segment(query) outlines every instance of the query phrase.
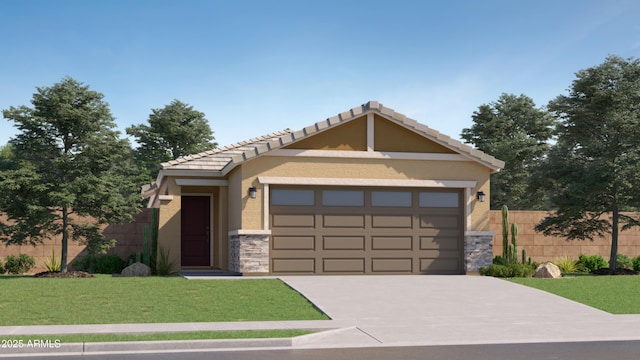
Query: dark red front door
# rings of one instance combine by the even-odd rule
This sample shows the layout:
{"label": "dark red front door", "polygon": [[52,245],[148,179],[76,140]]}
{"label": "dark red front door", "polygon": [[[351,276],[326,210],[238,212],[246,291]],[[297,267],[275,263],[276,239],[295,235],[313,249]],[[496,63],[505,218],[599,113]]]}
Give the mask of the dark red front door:
{"label": "dark red front door", "polygon": [[210,246],[210,197],[206,196],[181,196],[181,266],[210,266],[211,253]]}

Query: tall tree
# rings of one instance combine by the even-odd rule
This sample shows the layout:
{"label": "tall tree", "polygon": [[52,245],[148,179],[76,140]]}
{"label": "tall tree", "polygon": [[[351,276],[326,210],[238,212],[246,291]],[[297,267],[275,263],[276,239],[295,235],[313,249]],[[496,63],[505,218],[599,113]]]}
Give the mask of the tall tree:
{"label": "tall tree", "polygon": [[50,87],[38,87],[32,99],[32,108],[26,106],[12,107],[3,111],[4,117],[14,122],[20,133],[9,142],[13,148],[15,166],[0,172],[0,211],[7,213],[8,221],[0,224],[0,239],[7,244],[30,244],[34,246],[53,235],[61,235],[61,271],[67,271],[67,249],[69,239],[86,242],[89,252],[101,252],[114,245],[114,241],[105,239],[101,230],[100,224],[130,220],[139,209],[141,201],[130,145],[126,140],[120,139],[107,103],[103,101],[103,95],[68,77]]}
{"label": "tall tree", "polygon": [[7,143],[6,145],[0,146],[0,171],[9,169],[12,165],[14,161],[13,162],[14,159],[13,148],[11,144]]}
{"label": "tall tree", "polygon": [[640,205],[640,63],[639,59],[626,59],[611,55],[602,64],[578,72],[567,96],[559,96],[549,104],[549,108],[563,121],[557,125],[558,140],[543,168],[547,189],[552,195],[551,200],[557,209],[555,213],[545,218],[535,229],[549,235],[561,235],[571,239],[592,239],[596,236],[611,235],[610,267],[616,269],[619,231],[640,225],[638,217],[622,211],[637,210]]}
{"label": "tall tree", "polygon": [[546,111],[537,107],[532,99],[524,95],[517,96],[503,93],[497,101],[482,105],[473,113],[472,118],[474,123],[472,127],[463,129],[461,136],[466,142],[473,144],[476,148],[501,160],[505,161],[505,167],[499,172],[492,175],[490,187],[491,193],[490,209],[499,209],[506,204],[510,209],[539,209],[545,207],[545,197],[541,194],[533,194],[534,190],[529,184],[533,168],[548,152],[550,138],[552,137],[554,120]]}
{"label": "tall tree", "polygon": [[126,132],[137,139],[139,146],[135,151],[137,160],[147,171],[147,177],[154,178],[159,168],[159,164],[179,157],[201,152],[215,148],[217,144],[213,142],[214,137],[204,113],[195,110],[190,106],[175,99],[168,105],[160,109],[153,109],[148,119],[149,125],[142,124],[129,127]]}

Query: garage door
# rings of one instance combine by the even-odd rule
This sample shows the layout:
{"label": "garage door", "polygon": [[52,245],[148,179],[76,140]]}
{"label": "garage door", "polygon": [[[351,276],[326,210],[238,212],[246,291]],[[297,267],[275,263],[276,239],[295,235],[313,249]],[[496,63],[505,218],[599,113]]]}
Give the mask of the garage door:
{"label": "garage door", "polygon": [[463,274],[463,236],[464,222],[461,190],[364,188],[324,187],[271,187],[270,192],[270,224],[272,235],[270,248],[271,272],[277,274]]}

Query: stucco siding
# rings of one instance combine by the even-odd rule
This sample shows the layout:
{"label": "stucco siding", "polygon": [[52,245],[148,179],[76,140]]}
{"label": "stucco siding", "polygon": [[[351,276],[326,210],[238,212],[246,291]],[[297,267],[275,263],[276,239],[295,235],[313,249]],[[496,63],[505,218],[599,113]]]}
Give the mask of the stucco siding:
{"label": "stucco siding", "polygon": [[378,115],[374,115],[374,150],[386,152],[406,152],[429,153],[455,153],[454,151],[427,139],[416,133],[383,118]]}
{"label": "stucco siding", "polygon": [[[231,172],[228,176],[229,183],[228,190],[228,199],[229,203],[228,212],[228,218],[229,230],[242,229],[242,220],[241,213],[245,200],[241,200],[244,194],[243,190],[242,167],[238,167]],[[248,189],[247,185],[246,189]]]}
{"label": "stucco siding", "polygon": [[160,206],[159,223],[158,244],[159,250],[161,246],[165,252],[169,251],[170,258],[177,266],[180,264],[181,252],[181,245],[180,241],[181,235],[181,224],[180,220],[181,210],[181,189],[176,184],[173,178],[167,178],[168,194],[174,196],[169,200],[160,200]]}
{"label": "stucco siding", "polygon": [[328,150],[367,151],[367,125],[366,116],[349,121],[344,124],[328,130],[321,133],[285,147],[285,149],[307,149]]}
{"label": "stucco siding", "polygon": [[242,229],[262,229],[264,225],[262,217],[263,197],[263,186],[256,181],[258,176],[290,177],[347,178],[372,179],[454,180],[477,181],[477,188],[472,190],[471,222],[470,226],[473,231],[489,231],[489,202],[479,203],[475,198],[476,191],[483,191],[489,196],[489,178],[490,174],[487,168],[473,162],[461,161],[425,161],[403,160],[364,159],[314,158],[278,157],[265,156],[246,163],[242,165],[242,188],[247,189],[251,186],[256,186],[258,190],[257,198],[248,200],[248,194],[242,194]]}
{"label": "stucco siding", "polygon": [[216,214],[214,218],[216,221],[214,225],[217,230],[216,232],[218,241],[214,253],[216,261],[215,265],[223,269],[229,269],[229,247],[228,234],[229,230],[228,223],[228,187],[219,187],[216,205]]}

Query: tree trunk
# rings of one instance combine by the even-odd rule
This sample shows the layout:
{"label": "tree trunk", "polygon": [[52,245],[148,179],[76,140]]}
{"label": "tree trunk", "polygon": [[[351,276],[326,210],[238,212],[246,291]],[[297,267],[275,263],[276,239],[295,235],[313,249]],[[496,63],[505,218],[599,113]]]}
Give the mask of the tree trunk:
{"label": "tree trunk", "polygon": [[617,269],[617,258],[618,242],[618,238],[619,228],[618,230],[619,222],[619,212],[617,207],[613,209],[612,224],[612,238],[611,247],[610,260],[610,264],[609,268],[613,270]]}
{"label": "tree trunk", "polygon": [[62,212],[62,240],[61,244],[62,248],[61,250],[60,269],[61,272],[67,272],[67,260],[68,240],[69,236],[68,225],[68,209],[65,207],[63,207]]}

